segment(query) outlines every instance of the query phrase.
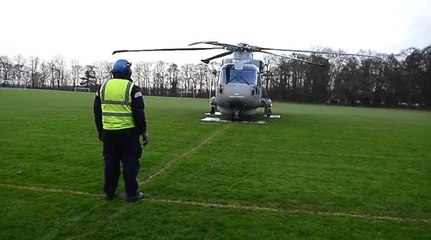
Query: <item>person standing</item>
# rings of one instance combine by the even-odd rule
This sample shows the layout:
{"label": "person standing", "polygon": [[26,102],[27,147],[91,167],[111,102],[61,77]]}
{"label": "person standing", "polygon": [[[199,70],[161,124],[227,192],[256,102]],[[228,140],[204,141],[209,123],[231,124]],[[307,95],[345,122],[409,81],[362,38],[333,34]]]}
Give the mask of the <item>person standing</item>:
{"label": "person standing", "polygon": [[141,89],[133,83],[131,77],[132,71],[130,62],[124,59],[119,59],[113,64],[111,72],[113,78],[104,83],[96,93],[93,106],[94,118],[98,133],[99,140],[103,142],[104,170],[104,185],[103,190],[105,194],[105,199],[109,201],[115,199],[118,195],[117,190],[121,169],[125,185],[126,202],[134,202],[144,198],[144,194],[138,190],[137,176],[139,172],[142,149],[140,141],[142,135],[143,146],[148,145],[147,125],[145,116],[143,95]]}

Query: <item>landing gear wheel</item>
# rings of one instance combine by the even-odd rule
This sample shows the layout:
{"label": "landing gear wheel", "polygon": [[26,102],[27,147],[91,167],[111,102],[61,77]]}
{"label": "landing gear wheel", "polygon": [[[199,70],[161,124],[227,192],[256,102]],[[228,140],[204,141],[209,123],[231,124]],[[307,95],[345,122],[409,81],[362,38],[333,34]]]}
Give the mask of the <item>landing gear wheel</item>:
{"label": "landing gear wheel", "polygon": [[216,110],[215,106],[212,106],[210,112],[211,114],[215,114]]}
{"label": "landing gear wheel", "polygon": [[266,113],[267,117],[270,117],[272,115],[272,111],[271,108],[265,108],[265,115]]}
{"label": "landing gear wheel", "polygon": [[235,110],[233,117],[233,120],[236,121],[240,119],[239,112],[238,110]]}

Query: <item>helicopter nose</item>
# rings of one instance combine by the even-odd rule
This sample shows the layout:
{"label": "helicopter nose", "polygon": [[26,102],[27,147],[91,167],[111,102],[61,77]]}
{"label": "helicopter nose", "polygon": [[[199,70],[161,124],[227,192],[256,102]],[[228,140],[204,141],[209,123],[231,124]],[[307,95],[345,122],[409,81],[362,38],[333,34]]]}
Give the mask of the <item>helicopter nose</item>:
{"label": "helicopter nose", "polygon": [[229,98],[240,99],[244,98],[248,95],[250,94],[250,88],[248,85],[240,84],[231,84],[233,85],[226,86],[224,89],[224,94],[228,96]]}
{"label": "helicopter nose", "polygon": [[252,95],[253,89],[251,86],[243,84],[229,84],[231,85],[226,85],[220,98],[221,102],[224,104],[232,106],[236,106],[247,107],[244,105],[247,105],[254,104],[255,100],[255,95]]}

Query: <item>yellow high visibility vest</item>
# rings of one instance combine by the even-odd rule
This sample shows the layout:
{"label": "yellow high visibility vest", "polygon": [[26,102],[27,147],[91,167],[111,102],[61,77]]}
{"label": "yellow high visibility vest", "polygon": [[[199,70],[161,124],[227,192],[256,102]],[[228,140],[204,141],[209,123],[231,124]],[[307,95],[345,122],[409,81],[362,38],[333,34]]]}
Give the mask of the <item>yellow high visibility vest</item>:
{"label": "yellow high visibility vest", "polygon": [[100,94],[102,110],[102,117],[103,129],[108,130],[117,130],[131,128],[135,127],[131,107],[131,93],[133,85],[131,81],[123,79],[114,79],[109,80],[101,86]]}

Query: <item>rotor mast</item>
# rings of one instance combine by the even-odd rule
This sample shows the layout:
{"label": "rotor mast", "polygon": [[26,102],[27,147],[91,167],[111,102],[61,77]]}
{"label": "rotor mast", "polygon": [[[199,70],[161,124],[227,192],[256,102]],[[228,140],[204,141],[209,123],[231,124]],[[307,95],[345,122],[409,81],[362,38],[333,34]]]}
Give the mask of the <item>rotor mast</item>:
{"label": "rotor mast", "polygon": [[234,59],[247,60],[251,60],[253,59],[253,55],[252,52],[238,51],[233,53],[233,57]]}

